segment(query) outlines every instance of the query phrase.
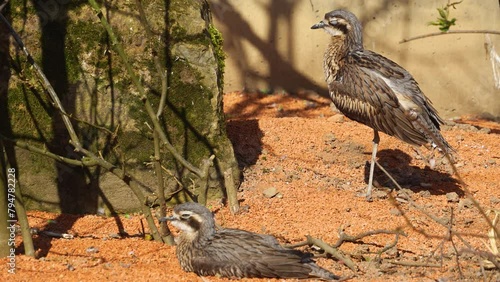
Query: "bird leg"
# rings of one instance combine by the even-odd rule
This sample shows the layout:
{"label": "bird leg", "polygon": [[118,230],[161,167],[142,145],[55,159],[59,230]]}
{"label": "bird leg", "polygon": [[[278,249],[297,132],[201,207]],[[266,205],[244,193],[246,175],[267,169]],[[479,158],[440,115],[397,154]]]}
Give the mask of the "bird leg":
{"label": "bird leg", "polygon": [[379,135],[377,130],[374,130],[373,147],[372,151],[372,155],[370,163],[370,169],[368,183],[368,187],[366,193],[366,197],[367,201],[372,201],[372,197],[371,197],[373,182],[373,177],[376,160],[376,156],[378,148],[378,145],[380,140]]}

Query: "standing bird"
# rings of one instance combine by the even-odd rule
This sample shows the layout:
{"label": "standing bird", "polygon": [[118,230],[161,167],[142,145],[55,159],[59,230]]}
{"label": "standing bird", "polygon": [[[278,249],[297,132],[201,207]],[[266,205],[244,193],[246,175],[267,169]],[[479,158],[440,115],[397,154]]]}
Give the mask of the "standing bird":
{"label": "standing bird", "polygon": [[347,117],[370,127],[374,130],[373,146],[368,185],[366,199],[371,200],[374,167],[376,160],[377,148],[380,140],[378,132],[381,131],[389,135],[394,136],[405,142],[415,146],[431,144],[432,148],[437,148],[445,154],[450,154],[453,150],[440,133],[440,124],[444,124],[429,99],[422,92],[411,74],[394,62],[377,53],[363,49],[362,26],[354,14],[345,10],[335,10],[326,14],[324,20],[312,26],[311,29],[323,29],[332,36],[331,41],[324,55],[323,67],[331,98],[336,107]]}
{"label": "standing bird", "polygon": [[182,232],[176,239],[176,254],[182,269],[188,272],[193,272],[202,276],[220,276],[234,278],[252,277],[267,278],[307,278],[312,277],[327,280],[335,280],[340,278],[315,264],[310,255],[296,250],[287,249],[281,246],[273,236],[259,234],[237,229],[216,229],[213,214],[205,207],[196,203],[188,202],[176,206],[171,217],[163,217],[160,221],[169,221]]}

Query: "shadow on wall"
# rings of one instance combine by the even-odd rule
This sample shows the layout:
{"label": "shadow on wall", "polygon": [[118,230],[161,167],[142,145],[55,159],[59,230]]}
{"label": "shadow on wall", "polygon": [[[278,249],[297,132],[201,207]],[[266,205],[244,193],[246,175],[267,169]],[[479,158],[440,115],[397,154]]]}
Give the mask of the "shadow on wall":
{"label": "shadow on wall", "polygon": [[[265,10],[269,11],[269,27],[268,38],[264,39],[255,33],[251,23],[245,21],[242,16],[228,0],[222,0],[216,3],[211,3],[211,8],[213,16],[220,22],[224,24],[231,36],[225,36],[226,45],[230,49],[234,50],[238,58],[238,72],[245,89],[250,89],[254,87],[254,82],[259,81],[266,81],[269,86],[269,91],[272,92],[277,89],[282,89],[291,93],[295,92],[299,89],[305,89],[314,91],[319,94],[326,96],[328,92],[325,85],[319,85],[302,74],[302,72],[294,67],[294,41],[294,24],[292,17],[297,1],[291,0],[271,1],[268,8]],[[242,44],[246,41],[254,46],[261,54],[269,67],[269,76],[260,73],[250,67],[249,56]],[[283,57],[278,50],[278,46],[279,38],[284,36],[279,35],[278,26],[286,22],[287,32],[286,36],[287,40],[287,57]]]}
{"label": "shadow on wall", "polygon": [[[268,27],[267,39],[257,34],[256,29],[252,22],[246,21],[239,8],[234,6],[234,1],[226,0],[211,2],[212,15],[228,30],[225,37],[225,49],[234,55],[238,69],[231,70],[238,72],[239,79],[243,84],[243,89],[255,90],[255,82],[265,81],[269,88],[265,92],[273,92],[281,88],[290,93],[295,93],[300,90],[311,90],[323,96],[328,96],[327,86],[323,81],[323,77],[319,78],[320,83],[309,78],[303,74],[304,70],[296,68],[296,43],[302,41],[295,38],[296,29],[302,28],[297,26],[293,18],[294,12],[300,1],[290,0],[269,1],[268,7],[264,10],[268,11],[268,20],[258,20],[266,22]],[[407,5],[408,0],[385,0],[375,9],[363,10],[363,17],[359,17],[363,25],[371,20],[378,20],[376,16],[388,12],[390,6],[396,2],[402,5]],[[269,74],[264,74],[251,65],[252,58],[248,53],[248,49],[243,46],[244,42],[248,42],[256,49],[265,60],[261,65],[267,65],[269,69]],[[317,14],[321,19],[326,11],[319,11],[311,1],[311,12]],[[285,40],[286,50],[280,53],[278,44],[280,40]],[[332,5],[331,9],[350,8]],[[319,46],[322,54],[326,46]],[[286,27],[286,34],[282,34],[283,26]],[[404,16],[407,20],[409,16],[407,12]],[[383,44],[382,48],[391,48]]]}
{"label": "shadow on wall", "polygon": [[[303,89],[310,90],[326,97],[328,93],[321,69],[322,55],[326,47],[326,39],[320,43],[308,42],[320,38],[305,31],[304,24],[313,24],[323,18],[324,14],[332,10],[343,8],[353,11],[358,17],[364,28],[365,48],[382,54],[408,70],[415,78],[423,91],[434,103],[443,117],[456,117],[462,114],[472,113],[492,116],[498,119],[498,109],[495,96],[482,94],[493,91],[487,78],[490,74],[489,65],[485,64],[480,50],[484,42],[479,35],[447,36],[424,39],[399,45],[400,40],[414,36],[437,31],[436,27],[430,27],[426,24],[437,16],[436,7],[445,4],[431,1],[399,0],[381,0],[370,2],[358,0],[347,1],[295,0],[264,0],[256,2],[231,0],[212,0],[211,5],[212,13],[224,35],[225,49],[230,56],[228,61],[226,89],[230,91],[242,89],[252,91],[261,90],[265,93],[271,93],[282,89],[289,93],[296,93]],[[477,22],[470,19],[466,11],[471,7],[464,4],[455,12],[461,21],[457,29],[466,29]]]}

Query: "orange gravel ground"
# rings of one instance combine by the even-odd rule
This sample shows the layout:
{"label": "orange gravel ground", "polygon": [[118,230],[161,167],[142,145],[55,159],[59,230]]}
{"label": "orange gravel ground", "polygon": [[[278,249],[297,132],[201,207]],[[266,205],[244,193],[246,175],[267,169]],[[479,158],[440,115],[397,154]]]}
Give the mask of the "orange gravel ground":
{"label": "orange gravel ground", "polygon": [[[464,189],[450,173],[448,167],[442,163],[432,171],[412,147],[394,138],[382,134],[378,160],[406,190],[389,192],[389,188],[376,188],[374,202],[368,202],[356,194],[366,186],[367,172],[366,161],[370,159],[372,130],[338,114],[331,108],[329,100],[315,95],[302,94],[297,96],[231,93],[225,96],[225,110],[228,120],[227,129],[243,171],[243,180],[239,194],[243,211],[232,216],[227,208],[218,202],[209,203],[219,225],[274,235],[285,244],[302,242],[307,234],[334,245],[339,238],[339,232],[354,235],[369,231],[401,229],[407,235],[399,237],[396,246],[380,254],[381,249],[395,242],[394,234],[381,234],[365,237],[355,243],[343,243],[339,250],[354,261],[359,271],[353,272],[342,262],[329,258],[317,258],[318,264],[344,277],[354,276],[351,281],[457,281],[462,275],[464,281],[500,281],[499,271],[480,269],[484,261],[473,252],[487,250],[484,237],[490,229],[478,211],[464,196]],[[138,214],[109,218],[91,215],[82,216],[64,215],[33,211],[29,213],[30,225],[41,230],[75,234],[75,239],[52,238],[45,235],[35,235],[34,240],[38,255],[37,259],[18,254],[16,258],[16,274],[8,274],[6,266],[0,273],[0,281],[228,281],[228,279],[213,277],[202,278],[181,270],[175,257],[175,248],[143,239],[141,222],[145,223],[142,216]],[[459,123],[450,122],[442,131],[445,137],[458,153],[457,167],[475,198],[485,210],[500,209],[500,124],[469,117]],[[452,241],[443,239],[450,226],[467,242],[468,246],[455,235]],[[393,187],[389,180],[377,170],[376,179],[380,186]],[[240,281],[282,281],[278,279],[243,279]],[[262,195],[273,188],[279,193],[273,197]],[[128,236],[119,237],[119,221]],[[23,242],[18,235],[18,247]],[[429,217],[435,217],[442,225]],[[394,202],[389,194],[397,198]],[[447,195],[454,192],[459,196]]]}

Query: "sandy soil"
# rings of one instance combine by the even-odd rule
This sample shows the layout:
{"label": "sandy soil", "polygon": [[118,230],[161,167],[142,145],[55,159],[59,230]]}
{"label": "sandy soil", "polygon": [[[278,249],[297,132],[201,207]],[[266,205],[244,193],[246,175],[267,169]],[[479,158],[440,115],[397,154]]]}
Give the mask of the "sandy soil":
{"label": "sandy soil", "polygon": [[[284,94],[273,95],[232,93],[225,96],[225,109],[228,119],[227,129],[244,173],[239,195],[243,211],[236,215],[231,215],[228,209],[217,202],[209,203],[220,225],[274,235],[285,244],[304,242],[306,234],[334,245],[341,235],[356,235],[376,230],[374,235],[341,244],[338,250],[354,262],[357,271],[350,270],[345,263],[332,258],[318,257],[317,263],[343,277],[353,276],[352,281],[451,281],[462,280],[500,281],[500,273],[495,270],[481,270],[486,263],[476,253],[488,250],[484,243],[489,227],[477,208],[465,197],[465,189],[450,172],[450,168],[439,162],[435,169],[430,169],[423,158],[410,146],[394,138],[382,135],[378,155],[379,161],[403,187],[402,191],[390,191],[388,187],[395,187],[380,171],[376,171],[377,187],[373,203],[356,195],[365,188],[371,149],[372,130],[347,119],[333,110],[328,99],[305,94],[294,97]],[[38,230],[71,233],[75,239],[53,238],[43,234],[34,236],[38,259],[16,255],[16,274],[9,274],[5,267],[0,273],[0,281],[105,281],[229,281],[218,277],[201,278],[181,270],[175,257],[175,248],[144,239],[141,224],[146,224],[141,215],[136,214],[110,218],[89,215],[85,216],[63,215],[40,212],[30,212],[30,224]],[[457,167],[468,188],[484,210],[500,209],[500,124],[469,117],[457,122],[451,122],[442,130],[445,137],[458,153]],[[276,280],[243,279],[241,281],[280,281]],[[460,234],[447,239],[450,230]],[[404,235],[385,234],[400,230]],[[19,251],[22,251],[22,241],[18,235]],[[316,252],[308,247],[301,249]],[[428,150],[421,148],[424,156]]]}

